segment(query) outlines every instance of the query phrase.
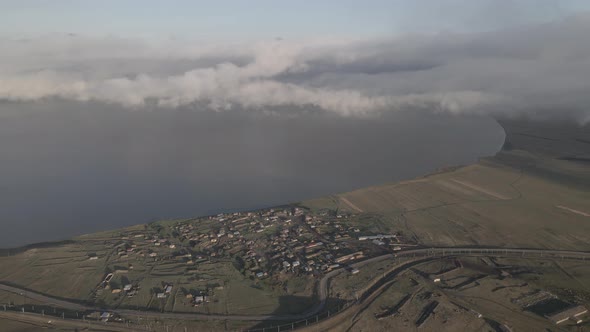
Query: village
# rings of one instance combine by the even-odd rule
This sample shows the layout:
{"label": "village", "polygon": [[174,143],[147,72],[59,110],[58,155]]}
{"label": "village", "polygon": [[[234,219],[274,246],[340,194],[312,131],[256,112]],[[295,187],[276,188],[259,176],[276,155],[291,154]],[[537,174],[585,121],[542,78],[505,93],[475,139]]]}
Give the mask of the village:
{"label": "village", "polygon": [[[95,299],[101,298],[105,292],[115,294],[120,304],[122,298],[133,298],[143,286],[140,281],[127,278],[138,264],[153,266],[172,262],[184,265],[184,275],[198,274],[200,264],[221,261],[231,261],[232,265],[243,277],[265,285],[279,285],[293,276],[305,278],[318,279],[334,269],[345,268],[351,275],[360,272],[348,264],[367,258],[400,250],[406,246],[414,246],[400,234],[371,234],[358,228],[354,214],[325,211],[314,213],[302,207],[288,207],[260,210],[252,212],[223,213],[218,215],[166,223],[150,223],[144,230],[122,232],[109,261],[110,268],[95,291]],[[215,293],[215,288],[206,287],[202,289],[182,289],[182,294],[191,305],[197,307],[208,303]],[[174,277],[150,288],[151,298],[149,302],[164,301],[174,293]],[[99,255],[90,252],[87,260],[99,260]]]}
{"label": "village", "polygon": [[[496,311],[460,299],[481,294],[502,301],[514,311],[544,319],[542,323],[562,326],[586,324],[587,320],[587,306],[557,288],[550,288],[538,282],[540,276],[550,281],[553,269],[546,264],[547,256],[537,261],[530,250],[481,248],[426,248],[416,244],[413,237],[396,230],[379,228],[380,220],[372,215],[339,210],[303,208],[297,205],[253,211],[228,213],[182,220],[167,220],[84,236],[55,253],[48,252],[46,260],[63,261],[64,274],[71,270],[88,281],[73,289],[93,309],[61,311],[32,304],[18,306],[11,297],[4,310],[23,310],[77,319],[128,324],[141,324],[140,320],[124,313],[139,312],[154,316],[162,313],[206,317],[224,315],[263,316],[270,312],[288,317],[296,317],[318,303],[318,285],[328,278],[327,292],[337,304],[359,302],[358,290],[362,287],[383,291],[369,315],[364,318],[362,324],[419,328],[444,322],[465,322],[473,324],[480,320],[499,331],[509,328],[503,321],[483,316]],[[399,279],[394,274],[399,264],[409,267]],[[24,252],[32,259],[39,259],[37,250]],[[566,266],[562,256],[557,256],[559,266]],[[394,282],[397,287],[382,287]],[[339,309],[333,305],[326,312]],[[380,285],[381,280],[386,283],[379,287],[365,285]],[[490,252],[477,254],[477,250]]]}

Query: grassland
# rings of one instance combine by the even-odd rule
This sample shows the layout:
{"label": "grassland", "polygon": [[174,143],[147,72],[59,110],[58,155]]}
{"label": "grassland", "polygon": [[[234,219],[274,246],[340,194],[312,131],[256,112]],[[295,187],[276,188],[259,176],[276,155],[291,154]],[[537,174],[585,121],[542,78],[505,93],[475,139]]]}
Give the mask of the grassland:
{"label": "grassland", "polygon": [[[314,301],[311,297],[312,287],[297,278],[291,280],[290,294],[298,296],[301,300],[289,306],[281,306],[279,298],[286,292],[271,287],[265,283],[245,277],[233,265],[231,260],[222,259],[206,260],[188,264],[185,259],[153,258],[146,255],[129,255],[125,257],[116,254],[118,245],[123,242],[122,237],[134,232],[151,232],[148,226],[141,225],[121,230],[91,234],[80,237],[69,243],[41,248],[32,248],[16,254],[0,257],[0,280],[63,299],[70,299],[84,303],[103,305],[113,308],[145,309],[158,311],[227,314],[265,314],[273,312],[284,313],[301,312]],[[193,307],[186,298],[186,294],[204,290],[208,292],[211,301],[203,306]],[[112,294],[111,289],[121,288],[127,284],[139,285],[137,292],[133,297],[126,296],[124,292]],[[155,293],[163,291],[163,284],[174,284],[173,292],[165,299],[158,299]],[[101,289],[100,285],[107,273],[114,273],[107,289]],[[175,224],[180,221],[169,221],[156,224],[159,230],[165,233],[167,224]],[[159,249],[159,255],[169,254],[174,250],[163,247]],[[147,251],[148,244],[139,244],[135,249]],[[10,297],[16,304],[20,297],[6,296],[6,303]],[[98,259],[90,260],[88,255],[95,255]]]}
{"label": "grassland", "polygon": [[[316,210],[322,207],[356,212],[360,209],[365,217],[366,224],[359,223],[359,227],[385,233],[401,230],[407,236],[426,246],[490,246],[585,250],[590,250],[590,216],[590,190],[582,182],[572,185],[560,181],[560,175],[584,174],[588,167],[567,161],[548,158],[519,150],[501,152],[497,157],[483,159],[477,164],[437,173],[412,181],[371,187],[316,200],[307,201],[302,204]],[[504,162],[527,155],[527,163],[519,164]],[[550,167],[556,173],[548,175],[538,170]]]}

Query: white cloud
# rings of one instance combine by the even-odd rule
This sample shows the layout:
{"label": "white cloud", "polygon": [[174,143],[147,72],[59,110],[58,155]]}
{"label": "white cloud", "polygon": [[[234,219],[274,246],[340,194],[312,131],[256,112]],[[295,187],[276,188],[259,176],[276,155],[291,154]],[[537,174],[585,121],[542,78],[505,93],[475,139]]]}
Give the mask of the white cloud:
{"label": "white cloud", "polygon": [[87,39],[80,37],[50,37],[26,41],[0,41],[0,99],[31,100],[52,97],[80,100],[97,100],[136,107],[153,100],[162,107],[175,107],[196,103],[205,103],[218,110],[237,105],[246,109],[289,105],[306,106],[310,105],[345,115],[354,115],[414,108],[456,113],[467,112],[499,112],[507,114],[542,111],[561,112],[579,120],[588,119],[590,63],[590,20],[588,16],[578,16],[554,23],[503,31],[465,35],[442,34],[427,36],[408,35],[389,40],[351,41],[344,40],[274,41],[245,45],[201,45],[172,43],[150,45],[140,41],[115,38]]}

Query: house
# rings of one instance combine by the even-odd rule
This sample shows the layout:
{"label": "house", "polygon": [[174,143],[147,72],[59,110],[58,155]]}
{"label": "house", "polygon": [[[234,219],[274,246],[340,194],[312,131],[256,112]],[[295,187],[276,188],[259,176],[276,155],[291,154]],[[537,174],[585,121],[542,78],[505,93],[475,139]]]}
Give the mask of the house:
{"label": "house", "polygon": [[362,256],[363,255],[363,251],[359,251],[357,252],[339,257],[335,259],[336,264],[337,263],[341,263],[348,260],[354,259],[358,256]]}
{"label": "house", "polygon": [[373,244],[381,246],[385,244],[383,241],[376,239],[372,241]]}
{"label": "house", "polygon": [[112,314],[108,312],[103,312],[100,316],[100,320],[104,322],[107,322],[112,316]]}
{"label": "house", "polygon": [[162,299],[162,298],[166,298],[166,294],[162,292],[161,293],[157,293],[157,298]]}
{"label": "house", "polygon": [[310,249],[320,246],[324,245],[323,244],[322,242],[317,242],[313,243],[311,243],[305,247],[307,248],[305,249]]}
{"label": "house", "polygon": [[127,292],[131,290],[132,288],[132,284],[126,284],[123,289],[123,290]]}
{"label": "house", "polygon": [[208,299],[206,295],[198,295],[194,297],[194,301],[196,305],[197,304],[203,303],[208,301]]}
{"label": "house", "polygon": [[167,285],[165,288],[165,292],[166,294],[170,294],[172,290],[173,286],[171,285]]}

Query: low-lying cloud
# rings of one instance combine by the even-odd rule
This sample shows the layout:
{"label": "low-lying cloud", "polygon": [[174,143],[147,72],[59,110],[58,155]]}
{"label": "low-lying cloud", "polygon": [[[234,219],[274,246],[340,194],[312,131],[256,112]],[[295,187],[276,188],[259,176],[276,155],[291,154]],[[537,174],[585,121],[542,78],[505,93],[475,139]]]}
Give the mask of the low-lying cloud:
{"label": "low-lying cloud", "polygon": [[18,101],[59,98],[87,101],[98,100],[137,108],[149,105],[164,108],[203,104],[217,110],[233,108],[264,109],[279,106],[310,106],[345,115],[360,115],[408,109],[424,109],[438,112],[510,114],[536,113],[545,116],[565,116],[583,122],[590,121],[590,31],[590,15],[579,15],[556,22],[492,32],[468,34],[407,35],[385,40],[322,40],[300,41],[276,40],[251,44],[215,45],[172,41],[155,44],[117,38],[87,38],[79,36],[47,36],[39,39],[0,40],[0,99]]}

